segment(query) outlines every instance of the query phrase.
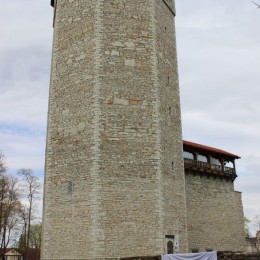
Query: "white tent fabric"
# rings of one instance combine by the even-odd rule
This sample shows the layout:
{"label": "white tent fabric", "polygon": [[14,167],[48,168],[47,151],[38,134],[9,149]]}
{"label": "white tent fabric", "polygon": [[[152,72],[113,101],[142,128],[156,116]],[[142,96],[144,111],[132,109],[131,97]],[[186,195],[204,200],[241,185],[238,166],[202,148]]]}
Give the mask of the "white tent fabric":
{"label": "white tent fabric", "polygon": [[162,255],[162,260],[188,260],[186,259],[193,260],[217,260],[217,253],[215,252],[203,252],[199,253],[194,253],[180,254],[176,254]]}

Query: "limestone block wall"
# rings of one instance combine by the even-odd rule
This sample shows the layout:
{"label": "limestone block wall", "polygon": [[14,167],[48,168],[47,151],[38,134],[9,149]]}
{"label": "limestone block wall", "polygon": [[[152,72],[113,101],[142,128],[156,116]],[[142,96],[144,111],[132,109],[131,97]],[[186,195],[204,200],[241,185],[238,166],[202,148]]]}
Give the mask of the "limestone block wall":
{"label": "limestone block wall", "polygon": [[[178,80],[176,45],[175,26],[173,18],[174,6],[174,2],[168,0],[166,5],[164,1],[157,1],[156,13],[157,23],[156,29],[157,35],[157,40],[158,78],[160,101],[160,120],[161,142],[162,177],[163,187],[164,227],[164,234],[175,236],[175,240],[178,244],[174,251],[178,252],[185,252],[187,249],[187,235],[186,231],[187,225],[186,204],[184,184],[184,174],[179,174],[183,172],[183,150],[181,132],[181,119]],[[166,239],[164,243],[166,254]]]}
{"label": "limestone block wall", "polygon": [[206,176],[201,177],[198,175],[186,174],[186,188],[188,220],[189,253],[190,252],[195,249],[201,251],[211,250],[220,251],[245,251],[245,241],[244,218],[241,197],[241,193],[234,190],[233,182],[211,177],[207,178]]}
{"label": "limestone block wall", "polygon": [[257,231],[256,236],[257,237],[247,237],[246,240],[246,251],[249,252],[260,252],[260,231]]}
{"label": "limestone block wall", "polygon": [[169,7],[174,7],[173,1],[151,0],[57,0],[56,5],[52,68],[49,107],[44,199],[42,260],[59,259],[114,259],[139,255],[157,255],[165,252],[165,234],[179,235],[179,251],[187,251],[186,207],[182,149],[181,128],[174,21],[174,15]]}
{"label": "limestone block wall", "polygon": [[228,252],[218,252],[218,260],[232,260],[234,259],[239,260],[260,260],[260,253],[250,253]]}

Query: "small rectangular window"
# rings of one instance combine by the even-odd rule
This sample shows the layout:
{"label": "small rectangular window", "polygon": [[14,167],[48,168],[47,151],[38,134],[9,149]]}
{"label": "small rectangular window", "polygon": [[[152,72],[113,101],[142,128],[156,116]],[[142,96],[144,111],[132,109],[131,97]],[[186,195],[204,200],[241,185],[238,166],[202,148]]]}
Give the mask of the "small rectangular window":
{"label": "small rectangular window", "polygon": [[192,249],[192,253],[198,253],[200,251],[197,249]]}
{"label": "small rectangular window", "polygon": [[67,185],[67,190],[68,194],[72,194],[74,189],[73,181],[72,180],[68,180]]}
{"label": "small rectangular window", "polygon": [[206,249],[206,252],[212,252],[214,250],[212,249]]}

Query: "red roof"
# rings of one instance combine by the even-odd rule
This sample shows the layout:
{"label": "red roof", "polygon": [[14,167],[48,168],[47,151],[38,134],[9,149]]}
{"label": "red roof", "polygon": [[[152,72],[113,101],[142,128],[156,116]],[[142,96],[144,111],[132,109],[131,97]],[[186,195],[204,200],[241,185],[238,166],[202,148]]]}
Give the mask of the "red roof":
{"label": "red roof", "polygon": [[188,146],[193,148],[197,148],[198,149],[203,150],[217,154],[219,154],[227,156],[238,159],[242,157],[239,156],[220,149],[214,148],[212,147],[199,144],[184,140],[183,139],[183,144],[184,146]]}

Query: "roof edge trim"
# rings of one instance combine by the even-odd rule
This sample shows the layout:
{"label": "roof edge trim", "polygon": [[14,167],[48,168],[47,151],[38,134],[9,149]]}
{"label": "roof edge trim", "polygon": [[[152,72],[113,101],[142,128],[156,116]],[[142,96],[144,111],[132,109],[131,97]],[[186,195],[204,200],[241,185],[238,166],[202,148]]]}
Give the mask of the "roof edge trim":
{"label": "roof edge trim", "polygon": [[237,155],[233,154],[223,150],[216,148],[204,145],[203,145],[196,143],[184,140],[183,141],[183,145],[186,146],[184,145],[191,147],[203,150],[210,152],[219,154],[227,156],[238,159],[242,158],[241,157]]}

